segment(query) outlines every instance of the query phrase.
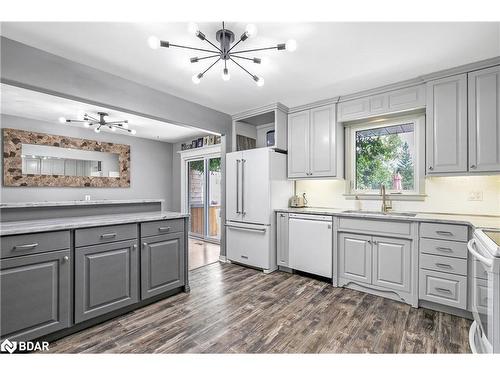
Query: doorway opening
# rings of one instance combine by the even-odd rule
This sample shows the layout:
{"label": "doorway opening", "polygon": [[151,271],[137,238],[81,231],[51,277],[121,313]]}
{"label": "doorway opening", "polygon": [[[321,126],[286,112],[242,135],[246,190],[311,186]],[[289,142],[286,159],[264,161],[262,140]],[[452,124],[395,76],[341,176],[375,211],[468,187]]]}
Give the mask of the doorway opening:
{"label": "doorway opening", "polygon": [[186,194],[188,211],[190,215],[189,232],[189,269],[192,270],[218,261],[220,254],[221,218],[221,159],[220,155],[215,155],[211,155],[194,158],[186,161],[187,183],[187,190]]}

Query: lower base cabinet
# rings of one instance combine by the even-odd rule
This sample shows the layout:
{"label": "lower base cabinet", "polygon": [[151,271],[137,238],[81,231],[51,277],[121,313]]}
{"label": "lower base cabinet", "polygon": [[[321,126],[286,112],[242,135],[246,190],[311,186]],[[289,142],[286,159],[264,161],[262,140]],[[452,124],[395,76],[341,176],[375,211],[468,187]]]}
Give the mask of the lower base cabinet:
{"label": "lower base cabinet", "polygon": [[70,323],[70,264],[70,250],[64,250],[24,256],[2,259],[0,273],[1,316],[0,335],[2,339],[7,338],[14,340],[31,340],[50,333],[69,327]]}
{"label": "lower base cabinet", "polygon": [[75,248],[75,324],[138,302],[139,288],[138,280],[139,266],[139,258],[136,239],[105,244]]}
{"label": "lower base cabinet", "polygon": [[406,239],[374,236],[346,233],[339,233],[339,278],[345,286],[349,281],[359,282],[367,286],[373,286],[384,290],[407,293],[411,293],[411,278],[412,274],[411,261],[411,240]]}
{"label": "lower base cabinet", "polygon": [[143,239],[141,258],[141,299],[146,299],[184,285],[185,260],[184,259],[184,232],[172,233],[172,234],[149,237]]}

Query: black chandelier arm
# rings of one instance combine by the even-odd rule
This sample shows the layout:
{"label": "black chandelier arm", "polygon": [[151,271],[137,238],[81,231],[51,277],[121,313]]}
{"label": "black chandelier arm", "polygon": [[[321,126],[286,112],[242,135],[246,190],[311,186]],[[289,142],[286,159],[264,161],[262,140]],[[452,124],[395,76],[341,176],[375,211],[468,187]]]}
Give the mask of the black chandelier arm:
{"label": "black chandelier arm", "polygon": [[118,121],[106,122],[105,125],[119,125],[124,124],[129,122],[125,121],[121,120],[123,121]]}
{"label": "black chandelier arm", "polygon": [[255,79],[255,75],[254,75],[251,73],[245,68],[231,57],[230,56],[230,60],[234,63],[244,71],[248,74],[254,79]]}
{"label": "black chandelier arm", "polygon": [[168,42],[168,47],[174,47],[187,49],[199,51],[214,53],[220,53],[217,51],[204,49],[193,47],[180,45],[169,43]]}
{"label": "black chandelier arm", "polygon": [[85,113],[84,119],[88,119],[86,120],[91,119],[89,120],[94,121],[98,122],[99,120],[90,115],[86,114]]}
{"label": "black chandelier arm", "polygon": [[221,60],[220,56],[219,59],[218,59],[214,62],[206,69],[201,73],[202,76],[208,71],[216,64]]}
{"label": "black chandelier arm", "polygon": [[233,49],[235,47],[241,42],[244,40],[240,38],[234,45],[233,43],[233,46],[227,51],[228,55]]}
{"label": "black chandelier arm", "polygon": [[207,38],[202,39],[207,42],[212,46],[217,49],[221,54],[222,52],[222,50],[213,43]]}
{"label": "black chandelier arm", "polygon": [[208,56],[200,57],[196,57],[190,58],[191,63],[195,63],[200,61],[201,60],[213,58],[218,57],[220,58],[221,55],[220,54],[217,54]]}
{"label": "black chandelier arm", "polygon": [[261,59],[259,58],[250,58],[242,56],[234,55],[232,56],[230,57],[232,57],[240,59],[242,59],[254,62],[254,63],[259,64],[261,63]]}
{"label": "black chandelier arm", "polygon": [[274,46],[272,47],[268,47],[255,49],[243,50],[232,52],[229,54],[231,55],[243,53],[253,52],[266,50],[277,49],[278,49],[278,46]]}

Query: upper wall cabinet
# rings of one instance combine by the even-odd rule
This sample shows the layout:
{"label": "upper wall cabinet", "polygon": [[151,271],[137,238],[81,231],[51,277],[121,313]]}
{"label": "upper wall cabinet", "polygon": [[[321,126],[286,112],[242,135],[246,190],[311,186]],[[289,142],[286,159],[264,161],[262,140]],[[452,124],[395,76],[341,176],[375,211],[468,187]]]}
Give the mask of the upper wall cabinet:
{"label": "upper wall cabinet", "polygon": [[334,177],[343,177],[343,172],[342,163],[343,141],[342,126],[337,123],[335,117],[335,105],[329,105],[293,113],[289,115],[288,124],[288,178]]}
{"label": "upper wall cabinet", "polygon": [[494,67],[473,72],[468,74],[468,99],[469,119],[468,123],[469,139],[469,171],[473,173],[476,172],[500,172],[500,66]]}
{"label": "upper wall cabinet", "polygon": [[467,74],[462,74],[427,82],[426,131],[426,174],[460,173],[467,171]]}
{"label": "upper wall cabinet", "polygon": [[363,98],[351,100],[339,103],[338,108],[338,121],[342,122],[362,119],[372,117],[377,115],[386,114],[404,111],[421,108],[425,106],[425,89],[424,85],[417,86],[391,91],[384,93],[370,96]]}

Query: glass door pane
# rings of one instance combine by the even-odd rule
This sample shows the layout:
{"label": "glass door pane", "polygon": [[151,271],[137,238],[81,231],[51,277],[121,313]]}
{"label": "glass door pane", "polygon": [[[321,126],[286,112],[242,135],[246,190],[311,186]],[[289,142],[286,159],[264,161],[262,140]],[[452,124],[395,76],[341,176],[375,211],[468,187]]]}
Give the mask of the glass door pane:
{"label": "glass door pane", "polygon": [[190,234],[195,236],[204,237],[205,233],[205,218],[206,214],[205,207],[205,159],[188,161],[188,200],[190,216]]}
{"label": "glass door pane", "polygon": [[207,237],[213,239],[220,240],[221,226],[220,210],[221,208],[221,170],[220,166],[221,162],[221,157],[217,157],[208,159],[208,198],[207,202],[208,206],[208,220]]}

